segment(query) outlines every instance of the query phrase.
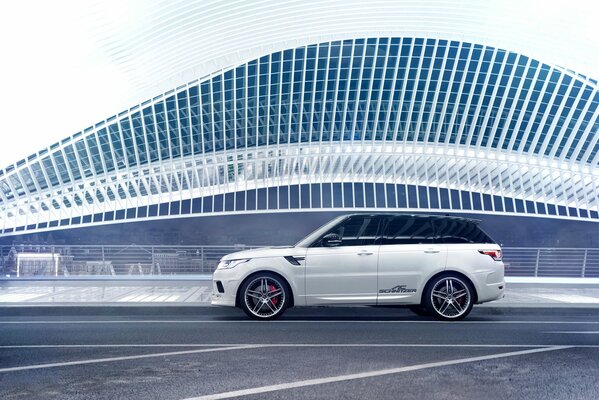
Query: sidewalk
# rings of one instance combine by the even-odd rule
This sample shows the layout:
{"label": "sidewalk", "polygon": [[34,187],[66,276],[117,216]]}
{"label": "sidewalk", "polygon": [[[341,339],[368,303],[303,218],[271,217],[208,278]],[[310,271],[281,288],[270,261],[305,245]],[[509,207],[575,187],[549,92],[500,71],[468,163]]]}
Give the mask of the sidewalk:
{"label": "sidewalk", "polygon": [[[87,279],[0,280],[0,307],[29,306],[118,306],[134,305],[145,306],[209,306],[212,288],[209,275],[200,275],[183,277],[128,277],[116,279],[97,278]],[[488,307],[599,307],[599,279],[521,278],[507,278],[506,298],[482,305]]]}
{"label": "sidewalk", "polygon": [[0,306],[37,305],[104,305],[112,305],[116,306],[132,304],[139,305],[185,305],[204,306],[210,304],[211,288],[211,277],[207,275],[181,278],[149,277],[125,277],[121,279],[101,278],[83,279],[79,278],[69,279],[18,280],[0,281]]}

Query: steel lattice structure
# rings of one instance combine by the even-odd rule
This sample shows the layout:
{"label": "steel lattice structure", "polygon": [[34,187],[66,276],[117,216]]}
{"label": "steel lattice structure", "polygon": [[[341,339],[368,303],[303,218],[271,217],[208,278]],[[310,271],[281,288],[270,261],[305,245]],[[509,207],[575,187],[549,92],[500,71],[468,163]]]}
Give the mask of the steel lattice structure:
{"label": "steel lattice structure", "polygon": [[337,209],[439,210],[457,212],[523,214],[599,221],[599,122],[597,81],[555,65],[494,47],[460,41],[412,37],[374,37],[325,42],[279,51],[223,69],[147,101],[76,134],[0,172],[0,227],[4,235],[101,223],[221,213]]}

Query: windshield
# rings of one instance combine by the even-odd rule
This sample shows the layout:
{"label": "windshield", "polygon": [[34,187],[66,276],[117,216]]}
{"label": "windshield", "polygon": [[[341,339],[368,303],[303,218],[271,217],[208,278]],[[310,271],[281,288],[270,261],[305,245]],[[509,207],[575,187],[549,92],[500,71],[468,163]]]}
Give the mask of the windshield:
{"label": "windshield", "polygon": [[308,247],[316,240],[322,235],[334,226],[344,219],[348,217],[347,215],[343,215],[336,218],[325,224],[314,231],[295,244],[294,247]]}

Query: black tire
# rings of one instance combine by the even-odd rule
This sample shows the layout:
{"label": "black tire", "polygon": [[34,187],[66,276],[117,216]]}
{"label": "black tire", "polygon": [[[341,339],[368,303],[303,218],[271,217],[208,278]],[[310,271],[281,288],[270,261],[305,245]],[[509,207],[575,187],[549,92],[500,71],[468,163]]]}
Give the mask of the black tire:
{"label": "black tire", "polygon": [[417,315],[420,316],[426,317],[431,315],[425,307],[421,305],[417,305],[415,306],[410,306],[408,307],[410,310],[411,311]]}
{"label": "black tire", "polygon": [[291,300],[291,292],[287,283],[284,279],[275,274],[267,272],[259,273],[253,275],[242,284],[238,293],[240,306],[243,310],[250,318],[258,320],[272,320],[280,317],[284,312],[288,306]]}
{"label": "black tire", "polygon": [[427,311],[435,318],[441,320],[454,321],[464,319],[471,311],[474,303],[475,293],[473,286],[467,279],[460,275],[453,273],[445,273],[435,277],[427,284],[424,295],[423,304]]}

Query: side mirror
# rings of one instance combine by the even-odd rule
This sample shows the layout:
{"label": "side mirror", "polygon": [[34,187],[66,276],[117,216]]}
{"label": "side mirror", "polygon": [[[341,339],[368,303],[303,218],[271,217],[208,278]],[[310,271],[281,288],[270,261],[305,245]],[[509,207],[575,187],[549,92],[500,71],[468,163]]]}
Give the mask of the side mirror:
{"label": "side mirror", "polygon": [[322,245],[325,247],[333,247],[341,245],[342,241],[339,235],[338,235],[334,233],[332,233],[325,235],[322,239]]}

